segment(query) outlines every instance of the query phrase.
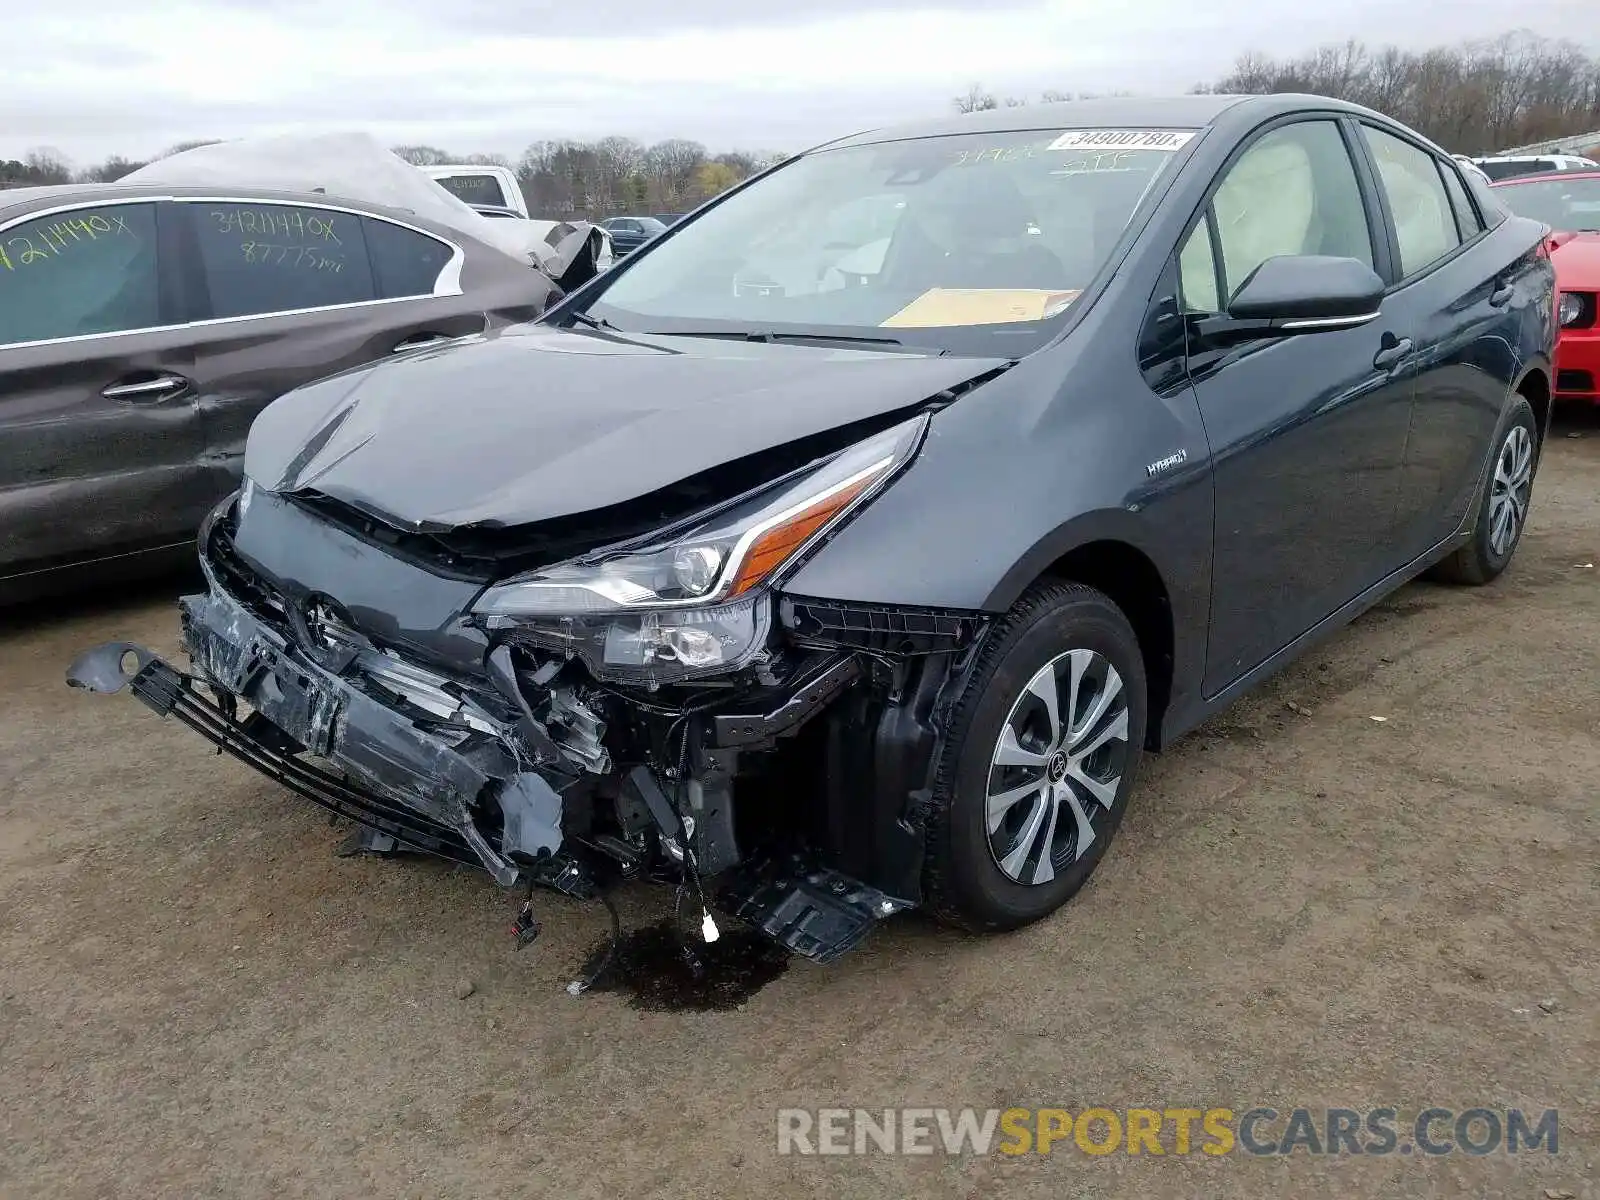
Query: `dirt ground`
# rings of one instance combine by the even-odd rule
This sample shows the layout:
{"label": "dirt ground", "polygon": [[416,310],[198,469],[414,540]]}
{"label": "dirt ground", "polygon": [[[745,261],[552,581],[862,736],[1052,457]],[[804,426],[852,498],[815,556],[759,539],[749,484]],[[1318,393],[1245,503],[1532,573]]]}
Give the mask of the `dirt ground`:
{"label": "dirt ground", "polygon": [[[427,862],[336,858],[339,835],[313,809],[130,700],[70,692],[62,671],[76,649],[116,635],[174,647],[173,590],[0,615],[0,1188],[4,1197],[319,1196],[786,1197],[1600,1195],[1600,800],[1600,420],[1558,428],[1536,487],[1532,524],[1509,574],[1486,590],[1411,585],[1251,698],[1150,763],[1113,852],[1085,892],[1051,921],[987,941],[900,917],[831,968],[798,963],[730,1012],[641,1012],[618,993],[569,998],[563,987],[607,928],[600,907],[549,900],[543,940],[519,954],[507,931],[515,903],[483,876]],[[1355,1158],[1084,1155],[1068,1145],[1049,1156],[799,1158],[775,1153],[778,1107],[1090,1106],[1506,1108],[1560,1109],[1560,1154]],[[623,896],[626,923],[654,921],[667,898],[642,887]]]}

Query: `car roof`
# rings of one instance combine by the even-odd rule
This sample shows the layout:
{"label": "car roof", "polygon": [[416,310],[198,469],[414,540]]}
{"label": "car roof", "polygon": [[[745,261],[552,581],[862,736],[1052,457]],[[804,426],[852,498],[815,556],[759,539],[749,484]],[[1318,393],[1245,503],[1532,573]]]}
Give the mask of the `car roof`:
{"label": "car roof", "polygon": [[1331,110],[1393,122],[1381,114],[1352,103],[1321,96],[1298,94],[1249,95],[1194,94],[1162,97],[1111,97],[1000,108],[869,130],[828,142],[813,149],[870,144],[885,141],[988,132],[1021,132],[1039,129],[1092,128],[1202,128],[1217,124],[1223,116],[1262,119],[1306,109]]}
{"label": "car roof", "polygon": [[318,192],[301,192],[230,185],[194,186],[176,186],[156,184],[82,183],[78,184],[39,186],[0,190],[0,221],[10,220],[34,210],[66,203],[171,198],[205,198],[234,197],[268,203],[330,204],[372,214],[394,217],[450,238],[469,236],[409,210],[390,207],[340,195]]}

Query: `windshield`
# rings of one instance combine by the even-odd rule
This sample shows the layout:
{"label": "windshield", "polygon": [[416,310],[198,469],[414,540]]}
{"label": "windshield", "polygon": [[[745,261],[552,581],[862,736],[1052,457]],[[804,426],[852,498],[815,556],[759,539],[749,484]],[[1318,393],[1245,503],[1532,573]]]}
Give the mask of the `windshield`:
{"label": "windshield", "polygon": [[803,157],[748,186],[664,239],[602,287],[590,312],[627,332],[828,334],[987,354],[1017,355],[1039,346],[1107,259],[1143,196],[1194,130],[1056,130],[934,137],[821,151]]}
{"label": "windshield", "polygon": [[1572,178],[1557,178],[1507,185],[1495,189],[1498,198],[1516,215],[1541,221],[1558,231],[1600,230],[1600,175]]}

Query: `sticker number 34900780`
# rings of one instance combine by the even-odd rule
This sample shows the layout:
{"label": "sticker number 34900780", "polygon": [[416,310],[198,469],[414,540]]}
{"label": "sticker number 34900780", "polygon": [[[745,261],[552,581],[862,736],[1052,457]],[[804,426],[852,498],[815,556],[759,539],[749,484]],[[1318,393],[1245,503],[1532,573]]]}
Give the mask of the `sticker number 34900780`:
{"label": "sticker number 34900780", "polygon": [[1177,151],[1195,136],[1192,130],[1157,130],[1111,129],[1107,130],[1074,130],[1063,133],[1049,144],[1049,149],[1059,151],[1105,150],[1140,150]]}

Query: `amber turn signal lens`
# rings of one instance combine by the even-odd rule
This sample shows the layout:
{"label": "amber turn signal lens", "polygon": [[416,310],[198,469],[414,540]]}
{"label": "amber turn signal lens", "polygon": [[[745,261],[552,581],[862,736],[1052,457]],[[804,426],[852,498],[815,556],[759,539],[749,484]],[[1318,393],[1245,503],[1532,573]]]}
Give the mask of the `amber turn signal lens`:
{"label": "amber turn signal lens", "polygon": [[749,546],[728,594],[730,598],[743,594],[762,582],[820,529],[855,501],[879,479],[889,464],[885,462],[874,466],[857,478],[817,498],[806,506],[763,531]]}

